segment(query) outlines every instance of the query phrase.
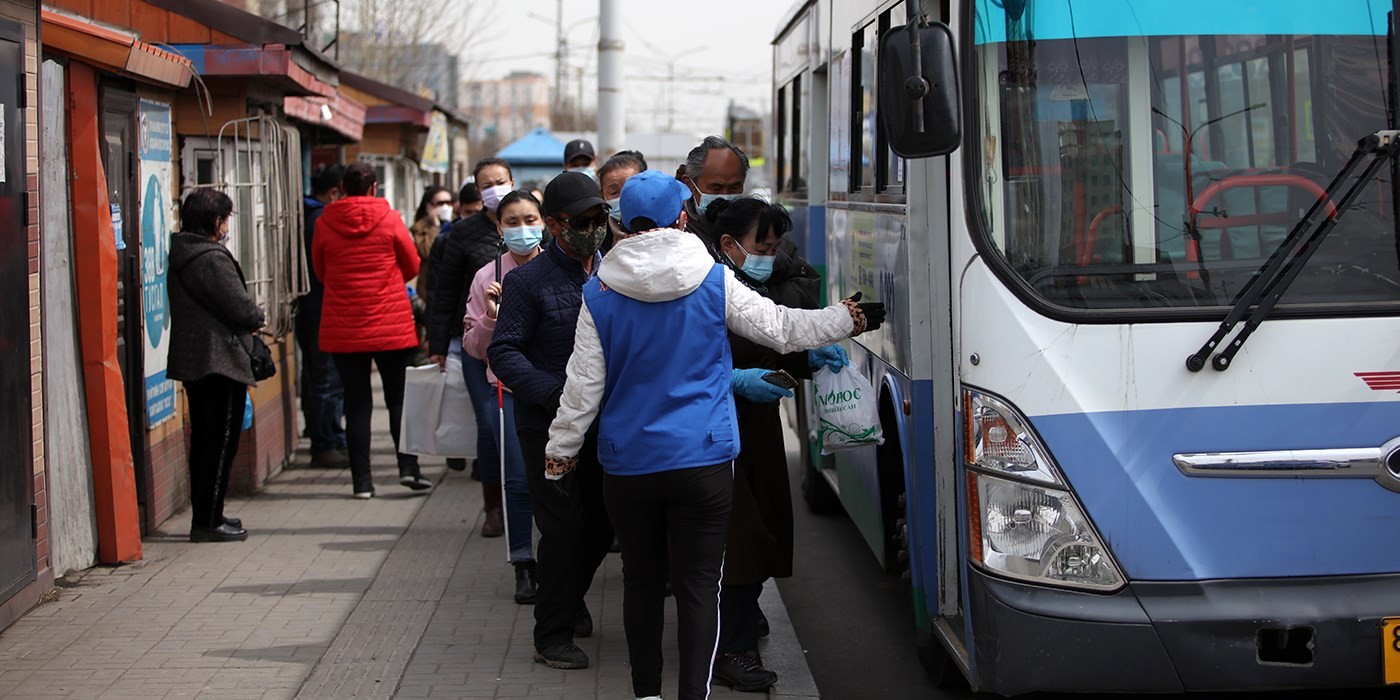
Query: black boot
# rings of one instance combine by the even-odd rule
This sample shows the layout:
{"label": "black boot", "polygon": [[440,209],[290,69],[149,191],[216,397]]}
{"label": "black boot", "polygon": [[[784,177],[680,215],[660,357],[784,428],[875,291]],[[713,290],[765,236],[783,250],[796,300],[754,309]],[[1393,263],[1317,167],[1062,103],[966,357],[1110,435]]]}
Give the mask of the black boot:
{"label": "black boot", "polygon": [[716,683],[728,686],[738,692],[757,692],[765,690],[776,682],[777,674],[763,667],[757,652],[752,650],[738,653],[720,653],[715,658],[713,669],[713,678]]}
{"label": "black boot", "polygon": [[514,563],[516,584],[514,599],[517,604],[535,604],[537,586],[535,578],[535,561],[524,561]]}

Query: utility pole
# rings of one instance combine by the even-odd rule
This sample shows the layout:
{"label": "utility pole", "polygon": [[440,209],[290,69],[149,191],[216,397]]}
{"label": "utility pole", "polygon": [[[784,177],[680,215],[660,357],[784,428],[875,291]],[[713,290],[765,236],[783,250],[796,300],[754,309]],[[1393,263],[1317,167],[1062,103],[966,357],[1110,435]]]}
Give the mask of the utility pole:
{"label": "utility pole", "polygon": [[605,159],[625,147],[626,129],[623,102],[624,79],[623,72],[623,58],[624,46],[621,29],[621,10],[619,0],[600,0],[600,31],[598,47],[599,72],[598,89],[598,151]]}
{"label": "utility pole", "polygon": [[557,39],[555,85],[553,102],[555,115],[562,115],[564,100],[565,64],[567,49],[566,35],[564,31],[563,8],[563,0],[557,0],[556,5]]}

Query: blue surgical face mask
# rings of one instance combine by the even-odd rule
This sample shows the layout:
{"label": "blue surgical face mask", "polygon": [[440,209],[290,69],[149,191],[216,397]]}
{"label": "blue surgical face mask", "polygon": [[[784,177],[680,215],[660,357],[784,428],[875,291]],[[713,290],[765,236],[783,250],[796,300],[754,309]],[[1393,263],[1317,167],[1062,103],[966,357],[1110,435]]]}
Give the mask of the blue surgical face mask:
{"label": "blue surgical face mask", "polygon": [[731,200],[739,198],[741,195],[727,194],[718,194],[700,193],[700,201],[698,209],[701,214],[705,213],[710,205],[715,201],[724,200]]}
{"label": "blue surgical face mask", "polygon": [[510,251],[518,255],[527,255],[537,249],[543,237],[543,226],[521,226],[519,227],[506,227],[502,229],[505,244]]}
{"label": "blue surgical face mask", "polygon": [[620,202],[620,196],[612,199],[606,200],[610,208],[609,216],[613,219],[620,222],[621,217]]}
{"label": "blue surgical face mask", "polygon": [[735,244],[745,253],[745,260],[740,269],[747,276],[757,282],[764,283],[771,277],[777,255],[770,255],[762,256],[751,253],[735,240]]}
{"label": "blue surgical face mask", "polygon": [[586,166],[582,167],[572,168],[567,169],[567,172],[574,172],[581,173],[592,179],[596,179],[596,170],[591,166]]}

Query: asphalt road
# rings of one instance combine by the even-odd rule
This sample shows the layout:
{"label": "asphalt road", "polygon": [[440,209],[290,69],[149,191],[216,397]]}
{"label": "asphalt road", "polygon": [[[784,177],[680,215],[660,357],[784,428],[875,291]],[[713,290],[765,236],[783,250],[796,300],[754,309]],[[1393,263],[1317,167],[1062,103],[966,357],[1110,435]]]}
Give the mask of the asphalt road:
{"label": "asphalt road", "polygon": [[[779,589],[823,700],[882,700],[990,697],[964,691],[941,691],[930,682],[916,656],[913,621],[908,588],[897,576],[886,574],[845,513],[819,517],[808,512],[800,494],[798,469],[799,457],[793,447],[793,434],[787,434],[795,519],[795,547],[794,578],[779,581]],[[1232,700],[1285,698],[1292,700],[1345,697],[1349,700],[1377,698],[1400,699],[1400,685],[1391,690],[1297,692],[1218,695]],[[1085,699],[1084,695],[1038,694],[1024,697],[1040,700],[1067,698]],[[1194,694],[1188,700],[1211,697],[1207,694]]]}

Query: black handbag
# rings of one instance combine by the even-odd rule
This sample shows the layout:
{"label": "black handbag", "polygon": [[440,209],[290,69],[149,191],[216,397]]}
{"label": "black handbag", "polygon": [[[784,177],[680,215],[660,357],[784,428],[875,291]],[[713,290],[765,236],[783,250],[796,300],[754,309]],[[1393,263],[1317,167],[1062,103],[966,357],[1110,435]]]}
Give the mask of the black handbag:
{"label": "black handbag", "polygon": [[[260,381],[274,377],[277,373],[277,365],[267,344],[255,333],[248,334],[249,344],[245,346],[240,335],[234,333],[229,339],[231,343],[236,343],[249,357],[251,371],[256,381]],[[180,284],[188,296],[207,313],[231,330],[234,327],[215,312],[190,291],[183,278],[183,268],[205,253],[201,253],[192,258],[176,272]],[[235,259],[235,268],[246,289],[246,282]]]}
{"label": "black handbag", "polygon": [[251,348],[245,348],[250,358],[251,369],[255,379],[259,381],[271,378],[277,374],[277,366],[269,347],[256,333],[249,336],[251,343]]}

